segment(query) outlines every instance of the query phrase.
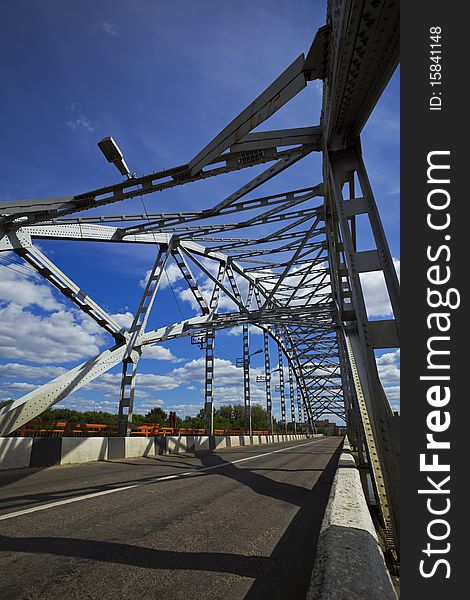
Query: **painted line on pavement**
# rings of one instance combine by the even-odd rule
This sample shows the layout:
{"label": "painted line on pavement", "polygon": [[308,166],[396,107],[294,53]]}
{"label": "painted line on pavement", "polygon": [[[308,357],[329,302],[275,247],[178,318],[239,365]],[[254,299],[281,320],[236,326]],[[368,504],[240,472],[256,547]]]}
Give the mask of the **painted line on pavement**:
{"label": "painted line on pavement", "polygon": [[159,482],[199,475],[199,473],[211,470],[223,468],[234,464],[251,460],[296,448],[306,445],[310,445],[326,438],[319,438],[305,443],[287,447],[253,456],[243,458],[217,465],[210,466],[179,474],[159,477],[150,482],[141,483],[129,485],[88,494],[51,503],[0,515],[0,520],[7,520],[27,514],[52,508],[76,502],[106,495],[152,484]]}

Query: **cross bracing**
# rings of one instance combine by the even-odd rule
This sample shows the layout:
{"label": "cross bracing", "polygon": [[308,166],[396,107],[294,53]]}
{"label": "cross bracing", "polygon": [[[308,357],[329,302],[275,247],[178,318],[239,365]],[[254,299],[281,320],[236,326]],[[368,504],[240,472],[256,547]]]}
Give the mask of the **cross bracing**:
{"label": "cross bracing", "polygon": [[[279,346],[279,388],[284,420],[296,425],[304,414],[310,426],[329,414],[345,420],[364,467],[370,469],[383,525],[398,535],[397,439],[395,422],[378,376],[373,349],[399,347],[398,280],[361,154],[360,132],[398,62],[398,4],[393,1],[329,0],[326,26],[319,29],[308,52],[297,57],[286,70],[192,159],[179,166],[67,197],[0,203],[0,251],[14,253],[114,338],[114,346],[0,409],[0,431],[7,434],[117,365],[122,365],[122,381],[119,401],[120,431],[125,436],[132,421],[133,402],[140,357],[150,345],[189,336],[205,354],[205,399],[206,429],[210,434],[217,377],[214,367],[218,330],[240,326],[244,327],[242,357],[246,419],[249,428],[249,324],[263,329],[267,410],[271,412],[273,388],[268,336]],[[131,327],[124,330],[92,297],[38,249],[37,242],[44,239],[128,245],[145,244],[154,251],[155,261]],[[257,174],[225,198],[209,200],[202,210],[176,212],[159,210],[159,194],[181,185],[190,193],[191,183],[258,166]],[[160,282],[170,264],[178,269],[199,313],[195,316],[154,329],[148,326],[150,313],[158,309]],[[314,80],[323,82],[323,108],[316,125],[309,114],[304,127],[282,130],[254,131]],[[307,172],[298,188],[260,196],[258,189],[315,151],[323,160],[323,181],[313,182]],[[373,271],[383,272],[394,318],[369,322],[359,274]],[[357,251],[356,217],[367,217],[376,246],[366,251]],[[127,214],[118,207],[125,200],[147,197],[148,210]],[[100,209],[114,204],[114,215]],[[296,412],[294,387],[300,402]]]}

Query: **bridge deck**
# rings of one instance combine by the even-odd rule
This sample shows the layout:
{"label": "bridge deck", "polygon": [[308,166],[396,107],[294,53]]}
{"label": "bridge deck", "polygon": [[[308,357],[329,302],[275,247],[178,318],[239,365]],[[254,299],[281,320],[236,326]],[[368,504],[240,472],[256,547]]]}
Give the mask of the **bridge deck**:
{"label": "bridge deck", "polygon": [[[0,473],[0,547],[3,597],[27,599],[46,598],[101,598],[178,599],[305,598],[314,556],[316,541],[335,470],[341,438],[320,438],[313,441],[228,449],[196,456],[183,455],[163,456],[73,466]],[[98,494],[88,499],[81,498],[88,494]]]}

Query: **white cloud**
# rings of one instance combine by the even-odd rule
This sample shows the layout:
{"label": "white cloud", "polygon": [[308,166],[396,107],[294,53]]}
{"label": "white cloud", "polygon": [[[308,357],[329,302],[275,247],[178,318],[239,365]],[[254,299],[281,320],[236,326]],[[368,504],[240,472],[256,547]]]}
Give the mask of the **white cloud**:
{"label": "white cloud", "polygon": [[[102,347],[109,339],[104,330],[88,316],[73,307],[68,308],[56,299],[52,287],[41,282],[39,276],[25,276],[10,269],[3,268],[0,283],[0,358],[46,364],[76,362],[99,353]],[[16,377],[27,380],[35,373],[34,380],[39,381],[54,378],[65,370],[58,367],[43,367],[40,374],[38,368],[11,362],[9,373],[4,366],[0,370],[12,379]],[[149,359],[181,362],[169,349],[162,346],[154,346],[146,349],[144,356]],[[128,329],[133,322],[133,315],[128,311],[111,315],[120,325]],[[42,311],[40,315],[31,308],[38,308]]]}
{"label": "white cloud", "polygon": [[[389,299],[382,270],[360,274],[361,283],[365,300],[368,317],[388,316],[392,314],[392,310]],[[400,274],[400,261],[397,259],[392,259],[399,278]]]}
{"label": "white cloud", "polygon": [[[243,332],[243,330],[242,326],[237,326],[231,328],[222,330],[222,334],[223,333],[230,336],[241,336]],[[263,331],[261,328],[251,325],[249,327],[249,334],[252,335],[263,335]]]}
{"label": "white cloud", "polygon": [[71,104],[66,107],[66,110],[72,113],[72,118],[66,122],[67,126],[72,130],[76,130],[82,128],[90,132],[96,131],[96,124],[93,124],[90,120],[84,113],[80,103],[76,102],[72,102]]}
{"label": "white cloud", "polygon": [[[137,373],[136,380],[136,389],[144,391],[153,391],[170,390],[178,388],[181,384],[171,374],[165,375],[142,373]],[[121,383],[121,373],[105,373],[93,381],[86,385],[83,389],[107,392],[113,394],[118,395]]]}
{"label": "white cloud", "polygon": [[96,400],[79,396],[71,395],[65,399],[58,404],[52,408],[68,408],[73,410],[84,411],[95,411],[116,412],[116,410],[111,411],[106,407],[111,403],[104,401]]}
{"label": "white cloud", "polygon": [[[151,399],[144,401],[140,401],[138,397],[135,402],[134,409],[134,413],[144,414],[148,412],[157,407],[164,408],[164,401],[161,399]],[[167,408],[163,409],[167,412]]]}
{"label": "white cloud", "polygon": [[57,310],[63,306],[53,297],[51,286],[40,283],[40,279],[38,275],[33,274],[25,276],[9,268],[3,268],[1,271],[0,286],[0,301],[11,302],[21,307],[36,306],[45,310]]}
{"label": "white cloud", "polygon": [[115,313],[110,315],[120,326],[125,328],[125,329],[129,330],[133,322],[133,315],[129,311],[125,313]]}
{"label": "white cloud", "polygon": [[[75,361],[99,353],[101,347],[106,340],[105,333],[95,322],[75,309],[67,310],[56,300],[49,287],[39,282],[28,280],[14,273],[9,275],[8,283],[2,287],[4,300],[9,301],[9,305],[0,308],[0,357],[43,364]],[[176,368],[164,375],[149,373],[137,373],[137,397],[141,403],[156,403],[152,396],[155,391],[176,389],[186,385],[186,390],[198,398],[202,398],[202,390],[196,385],[204,383],[204,358],[200,357]],[[215,403],[240,402],[243,396],[242,371],[229,360],[216,358],[215,363]],[[55,377],[65,370],[61,367],[38,367],[12,362],[0,369],[12,381],[7,388],[12,392],[23,392],[33,387],[30,381],[37,382]],[[397,400],[399,373],[399,352],[383,354],[377,361],[381,378],[391,399]],[[107,373],[87,386],[85,389],[103,392],[112,407],[116,408],[121,379],[121,373]],[[154,360],[178,362],[183,360],[174,356],[170,349],[163,346],[156,345],[145,349],[143,357]],[[256,383],[256,375],[262,371],[252,367],[252,399],[263,403],[265,399],[264,383]],[[123,326],[129,328],[134,316],[128,311],[111,315]],[[203,280],[201,287],[208,297],[212,291],[212,282],[196,270],[197,275]],[[181,276],[178,267],[169,264],[169,281],[177,281]],[[26,308],[36,306],[51,314],[39,315]],[[221,306],[228,306],[232,303],[226,296],[221,295]],[[227,330],[228,335],[240,335],[241,327]],[[250,327],[251,333],[263,333],[259,328]],[[243,291],[244,281],[241,277],[238,282]],[[187,289],[188,297],[194,302],[191,291]],[[182,297],[184,291],[176,290]],[[380,298],[375,298],[375,302],[380,304]],[[399,270],[399,261],[395,262]]]}
{"label": "white cloud", "polygon": [[0,310],[0,357],[12,359],[18,359],[34,363],[63,363],[79,360],[99,353],[102,340],[96,332],[86,331],[89,326],[88,320],[72,311],[60,310],[45,316],[36,315],[15,304],[10,304]]}
{"label": "white cloud", "polygon": [[76,130],[80,128],[86,129],[87,131],[92,132],[96,130],[96,128],[85,115],[81,114],[76,118],[72,120],[67,121],[67,126],[72,130]]}
{"label": "white cloud", "polygon": [[67,370],[63,367],[49,366],[39,366],[41,367],[17,363],[8,363],[6,364],[0,365],[0,376],[6,378],[20,378],[29,381],[37,381],[45,379],[53,379]]}
{"label": "white cloud", "polygon": [[392,384],[398,384],[400,377],[400,350],[396,350],[396,351],[384,354],[377,359],[378,372],[383,385]]}
{"label": "white cloud", "polygon": [[400,356],[400,350],[398,349],[395,351],[382,354],[381,356],[377,358],[377,364],[382,365],[394,365],[399,364]]}
{"label": "white cloud", "polygon": [[203,408],[200,402],[199,404],[172,404],[168,406],[168,411],[175,411],[180,418],[187,416],[196,416],[200,411]]}
{"label": "white cloud", "polygon": [[137,374],[137,381],[136,385],[141,386],[146,389],[157,391],[164,390],[170,390],[178,388],[181,384],[180,382],[176,380],[171,374],[167,375],[149,374]]}
{"label": "white cloud", "polygon": [[[174,379],[182,383],[187,383],[191,384],[197,381],[204,382],[205,372],[205,358],[201,357],[193,360],[187,363],[183,366],[172,370],[170,374]],[[231,361],[223,359],[216,358],[214,365],[214,378],[218,386],[222,386],[234,384],[239,384],[242,380],[242,370],[236,367]]]}
{"label": "white cloud", "polygon": [[185,359],[178,358],[167,348],[162,346],[154,345],[152,346],[146,346],[142,355],[142,358],[157,360],[177,362],[181,362]]}
{"label": "white cloud", "polygon": [[243,331],[242,327],[241,326],[238,326],[223,330],[222,330],[224,334],[231,336],[241,336]]}
{"label": "white cloud", "polygon": [[19,391],[23,393],[27,392],[28,391],[37,387],[35,384],[28,383],[24,382],[14,382],[8,384],[5,387],[13,391]]}
{"label": "white cloud", "polygon": [[[173,262],[167,262],[164,272],[161,277],[159,285],[159,289],[164,289],[168,288],[170,284],[172,285],[183,278],[181,271],[177,265]],[[138,282],[141,288],[145,288],[146,285],[151,272],[151,268],[145,274],[144,278]]]}
{"label": "white cloud", "polygon": [[117,25],[114,23],[106,21],[104,21],[101,25],[102,30],[107,34],[113,37],[117,37],[119,34]]}
{"label": "white cloud", "polygon": [[392,403],[396,404],[400,399],[400,386],[385,386],[384,389],[385,392],[389,401]]}

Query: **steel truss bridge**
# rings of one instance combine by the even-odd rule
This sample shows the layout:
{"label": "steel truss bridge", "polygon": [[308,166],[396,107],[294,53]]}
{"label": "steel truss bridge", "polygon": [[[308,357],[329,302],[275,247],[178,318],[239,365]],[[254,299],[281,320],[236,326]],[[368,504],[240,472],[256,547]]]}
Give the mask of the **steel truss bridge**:
{"label": "steel truss bridge", "polygon": [[[328,414],[345,419],[349,437],[358,453],[360,466],[371,475],[382,525],[392,547],[397,545],[399,521],[398,454],[397,424],[379,380],[374,349],[399,347],[399,283],[361,153],[360,133],[399,61],[399,3],[394,0],[329,0],[326,25],[318,30],[309,51],[297,57],[285,71],[188,163],[69,197],[0,203],[0,251],[15,253],[115,339],[112,347],[0,409],[0,431],[5,436],[115,366],[123,364],[119,409],[119,432],[125,436],[131,426],[138,360],[148,346],[187,335],[205,351],[205,431],[213,432],[214,346],[218,330],[241,325],[243,332],[243,357],[238,361],[243,375],[247,430],[250,425],[250,324],[263,329],[267,411],[272,414],[269,337],[278,344],[282,421],[287,424],[286,404],[293,424],[298,420],[312,424]],[[151,244],[157,255],[131,326],[127,331],[34,245],[44,239],[94,241],[115,244]],[[102,215],[95,209],[125,200],[266,163],[266,169],[227,197],[201,211]],[[163,274],[170,263],[177,265],[199,309],[198,316],[149,331],[148,321]],[[310,125],[310,114],[304,128],[251,132],[316,79],[323,84],[323,103],[318,125]],[[304,188],[248,199],[249,194],[313,152],[323,153],[323,181],[311,186],[307,176]],[[373,271],[383,273],[395,318],[369,322],[359,274]],[[376,248],[357,251],[356,217],[367,217]],[[201,288],[201,277],[212,283],[209,296]],[[230,311],[219,307],[222,295],[232,302]],[[289,380],[289,397],[286,402],[284,372]]]}

